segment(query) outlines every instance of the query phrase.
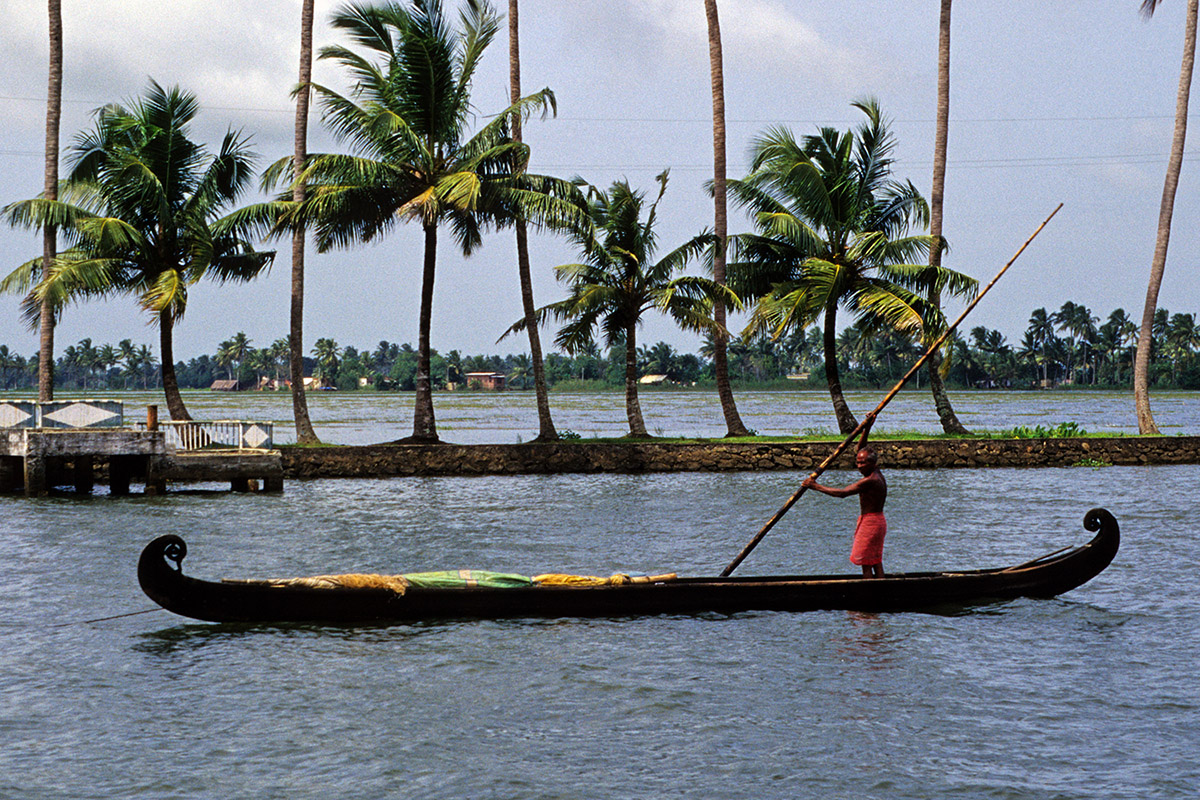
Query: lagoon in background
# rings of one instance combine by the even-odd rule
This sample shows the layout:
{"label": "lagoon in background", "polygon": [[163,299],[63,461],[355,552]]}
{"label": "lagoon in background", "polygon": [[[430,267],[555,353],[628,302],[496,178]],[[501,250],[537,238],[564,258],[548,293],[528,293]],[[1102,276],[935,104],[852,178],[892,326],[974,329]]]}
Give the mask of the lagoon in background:
{"label": "lagoon in background", "polygon": [[[960,420],[971,430],[1004,430],[1019,426],[1052,426],[1073,421],[1090,433],[1137,433],[1132,392],[1092,390],[1020,391],[971,391],[954,392],[951,397]],[[533,391],[505,392],[435,392],[434,403],[439,434],[444,441],[460,444],[509,443],[532,440],[539,430]],[[310,414],[318,436],[326,443],[362,445],[390,441],[412,434],[413,393],[328,391],[308,394]],[[745,391],[735,395],[742,421],[761,435],[786,436],[836,432],[829,395],[822,391]],[[688,437],[721,437],[727,432],[715,392],[649,389],[639,393],[647,428],[655,436]],[[275,443],[286,444],[296,441],[290,394],[283,392],[235,392],[184,391],[190,413],[199,420],[237,419],[275,422]],[[550,393],[550,403],[556,427],[590,437],[617,437],[628,432],[622,392],[586,393]],[[942,432],[928,390],[909,390],[898,395],[880,416],[876,431],[938,433]],[[1157,424],[1164,435],[1200,433],[1200,392],[1164,391],[1151,396]],[[142,419],[145,405],[157,404],[165,417],[165,403],[161,392],[118,392],[105,395],[125,400],[128,420]],[[885,395],[884,391],[848,391],[848,402],[857,415],[873,409]]]}

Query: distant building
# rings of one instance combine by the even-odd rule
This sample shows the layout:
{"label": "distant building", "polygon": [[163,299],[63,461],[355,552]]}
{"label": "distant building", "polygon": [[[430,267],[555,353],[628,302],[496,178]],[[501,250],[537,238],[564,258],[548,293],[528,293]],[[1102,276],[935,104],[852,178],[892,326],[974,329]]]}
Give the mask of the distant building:
{"label": "distant building", "polygon": [[638,382],[641,384],[650,385],[659,385],[667,381],[667,375],[649,374],[641,377]]}
{"label": "distant building", "polygon": [[506,377],[503,373],[493,372],[471,372],[464,375],[468,387],[472,388],[477,387],[484,390],[503,391],[506,387]]}
{"label": "distant building", "polygon": [[242,388],[238,380],[234,380],[222,379],[220,380],[216,380],[210,385],[210,390],[217,391],[240,391]]}

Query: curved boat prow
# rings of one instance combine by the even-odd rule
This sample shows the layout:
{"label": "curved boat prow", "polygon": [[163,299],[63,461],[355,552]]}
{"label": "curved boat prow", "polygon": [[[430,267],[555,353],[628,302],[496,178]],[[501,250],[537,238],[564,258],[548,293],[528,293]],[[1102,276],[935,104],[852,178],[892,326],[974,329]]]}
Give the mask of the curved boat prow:
{"label": "curved boat prow", "polygon": [[1098,574],[1110,565],[1119,550],[1120,542],[1120,535],[1118,522],[1110,512],[1103,508],[1093,508],[1087,512],[1084,518],[1084,529],[1091,531],[1097,531],[1096,535],[1086,547],[1090,550],[1094,549],[1094,559],[1091,563],[1095,571],[1088,579]]}
{"label": "curved boat prow", "polygon": [[1090,581],[1110,565],[1118,551],[1120,542],[1119,525],[1111,513],[1102,508],[1093,508],[1086,513],[1083,521],[1084,529],[1097,532],[1091,541],[1063,552],[1051,554],[1005,571],[1017,578],[1024,574],[1029,574],[1029,589],[1021,593],[1026,596],[1047,598],[1056,596],[1072,590]]}
{"label": "curved boat prow", "polygon": [[[172,599],[178,592],[171,589],[178,586],[183,579],[181,563],[187,552],[186,542],[179,536],[172,533],[155,538],[144,548],[139,559],[138,568],[139,583],[145,594],[151,599],[168,610],[176,611]],[[168,561],[173,562],[174,567],[169,566]]]}

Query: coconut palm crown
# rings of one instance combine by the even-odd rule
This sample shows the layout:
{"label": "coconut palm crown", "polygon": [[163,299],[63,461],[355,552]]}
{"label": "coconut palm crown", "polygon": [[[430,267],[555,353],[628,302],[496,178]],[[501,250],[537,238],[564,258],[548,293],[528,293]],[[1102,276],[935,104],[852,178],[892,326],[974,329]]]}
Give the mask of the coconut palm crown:
{"label": "coconut palm crown", "polygon": [[[556,344],[571,353],[584,352],[593,344],[596,328],[602,330],[608,346],[624,343],[626,407],[631,436],[647,437],[637,392],[637,330],[645,313],[653,308],[669,315],[681,329],[712,333],[719,329],[711,317],[714,299],[720,297],[729,306],[740,309],[741,303],[734,293],[710,279],[677,274],[694,258],[701,256],[715,241],[710,233],[699,234],[655,261],[658,242],[656,229],[657,209],[667,185],[668,173],[658,175],[660,190],[647,211],[644,194],[617,180],[606,192],[591,187],[589,201],[591,225],[574,230],[571,236],[585,261],[556,267],[557,277],[570,285],[570,296],[538,310],[539,321],[549,316],[568,321],[556,336]],[[512,327],[509,332],[524,329],[524,319]]]}
{"label": "coconut palm crown", "polygon": [[274,253],[254,249],[248,229],[231,208],[253,181],[252,152],[239,132],[227,132],[216,155],[189,138],[189,127],[199,110],[195,96],[176,87],[167,89],[152,81],[145,94],[127,106],[112,104],[97,110],[95,128],[77,135],[70,149],[70,171],[61,188],[62,201],[42,198],[14,203],[3,210],[11,224],[32,227],[56,226],[69,246],[59,254],[52,268],[35,282],[31,262],[21,266],[7,277],[0,288],[15,291],[31,288],[25,304],[27,318],[33,316],[44,299],[58,308],[76,299],[131,292],[159,328],[164,391],[172,419],[191,419],[180,395],[174,370],[173,329],[186,312],[189,288],[205,277],[219,282],[251,280],[271,264]]}
{"label": "coconut palm crown", "polygon": [[[582,196],[570,182],[525,173],[530,150],[510,136],[511,117],[554,110],[554,97],[549,88],[520,99],[470,135],[470,87],[478,62],[498,30],[499,18],[487,2],[465,1],[456,27],[449,23],[439,0],[415,0],[411,3],[347,4],[332,17],[333,28],[345,32],[357,49],[338,45],[324,48],[319,57],[338,62],[355,82],[348,96],[320,85],[313,87],[322,102],[324,121],[353,154],[311,154],[301,178],[307,186],[307,199],[289,210],[280,202],[282,224],[300,220],[312,228],[319,251],[372,241],[404,222],[420,223],[425,236],[418,338],[418,369],[412,441],[438,442],[433,412],[429,334],[439,226],[446,225],[465,256],[481,244],[484,229],[510,226],[518,217],[546,225],[581,218]],[[276,163],[266,174],[268,186],[290,177],[290,158]]]}
{"label": "coconut palm crown", "polygon": [[745,299],[758,299],[747,332],[767,331],[776,336],[824,317],[823,334],[826,377],[840,431],[849,432],[858,425],[842,393],[837,360],[837,314],[840,306],[870,329],[889,328],[915,335],[924,328],[945,325],[941,313],[924,299],[931,287],[959,297],[971,294],[977,282],[961,273],[922,262],[940,238],[908,233],[912,228],[928,225],[929,207],[911,183],[895,180],[891,173],[893,139],[876,101],[866,100],[852,104],[868,117],[856,130],[842,132],[828,127],[799,141],[785,128],[772,128],[753,142],[751,174],[730,184],[734,199],[753,213],[756,232],[736,237],[729,285]]}

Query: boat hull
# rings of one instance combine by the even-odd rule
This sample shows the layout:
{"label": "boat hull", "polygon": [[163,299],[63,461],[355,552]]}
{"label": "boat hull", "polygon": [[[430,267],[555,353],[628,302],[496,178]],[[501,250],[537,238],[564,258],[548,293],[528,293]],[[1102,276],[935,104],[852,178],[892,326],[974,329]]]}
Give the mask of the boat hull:
{"label": "boat hull", "polygon": [[1120,546],[1117,520],[1104,509],[1092,509],[1085,517],[1083,526],[1097,535],[1087,544],[1023,564],[1005,568],[957,572],[901,573],[874,580],[848,576],[787,576],[672,579],[661,582],[589,587],[539,586],[507,588],[410,588],[403,594],[381,588],[317,588],[199,580],[183,574],[181,565],[187,551],[185,542],[175,534],[157,538],[144,549],[138,567],[139,582],[147,595],[166,609],[186,617],[215,622],[368,624],[454,618],[587,617],[762,610],[801,611],[837,609],[872,611],[926,610],[976,605],[1023,597],[1052,597],[1067,592],[1095,577],[1110,564]]}

